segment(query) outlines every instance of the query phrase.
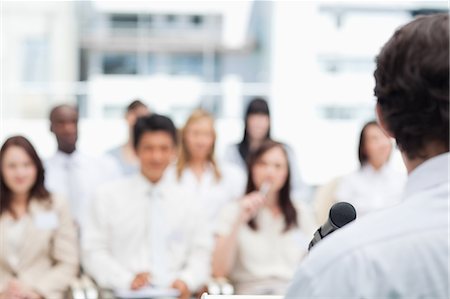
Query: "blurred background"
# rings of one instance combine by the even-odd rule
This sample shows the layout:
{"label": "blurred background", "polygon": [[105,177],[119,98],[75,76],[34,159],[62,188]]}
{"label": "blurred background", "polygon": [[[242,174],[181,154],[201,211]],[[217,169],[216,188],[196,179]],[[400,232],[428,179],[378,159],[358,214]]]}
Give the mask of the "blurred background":
{"label": "blurred background", "polygon": [[[275,139],[289,143],[296,152],[304,179],[308,184],[319,185],[357,168],[357,147],[358,135],[363,123],[374,118],[373,72],[375,68],[375,55],[397,28],[418,14],[447,11],[447,1],[331,2],[309,1],[165,1],[1,1],[1,120],[0,143],[13,134],[23,134],[31,140],[43,158],[49,157],[56,149],[56,143],[49,131],[48,112],[54,105],[65,103],[78,104],[80,111],[80,130],[79,147],[86,152],[97,155],[126,141],[127,129],[124,119],[124,108],[135,98],[141,98],[155,112],[170,115],[180,127],[193,108],[202,107],[215,114],[218,134],[218,156],[222,154],[225,146],[241,140],[243,132],[243,114],[249,100],[257,96],[266,98],[270,103],[273,135]],[[401,160],[397,152],[393,158],[401,170]]]}

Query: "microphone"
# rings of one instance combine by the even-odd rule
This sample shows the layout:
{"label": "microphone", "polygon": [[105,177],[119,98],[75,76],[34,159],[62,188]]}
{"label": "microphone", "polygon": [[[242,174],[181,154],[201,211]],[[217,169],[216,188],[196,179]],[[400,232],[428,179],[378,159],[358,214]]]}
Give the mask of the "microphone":
{"label": "microphone", "polygon": [[264,197],[266,197],[269,192],[271,187],[271,183],[266,181],[261,185],[261,186],[259,190],[259,193]]}
{"label": "microphone", "polygon": [[310,250],[317,243],[331,233],[347,224],[356,219],[356,211],[354,207],[350,204],[346,202],[339,202],[334,204],[331,208],[329,213],[329,217],[326,223],[321,226],[314,234],[314,236],[309,245],[308,250]]}

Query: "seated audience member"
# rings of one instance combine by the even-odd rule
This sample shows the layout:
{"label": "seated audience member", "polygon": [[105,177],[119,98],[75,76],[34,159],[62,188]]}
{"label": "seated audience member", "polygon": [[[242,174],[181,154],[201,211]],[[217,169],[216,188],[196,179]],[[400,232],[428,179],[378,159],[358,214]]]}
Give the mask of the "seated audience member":
{"label": "seated audience member", "polygon": [[89,200],[98,186],[107,181],[120,176],[120,171],[118,166],[112,158],[106,157],[92,157],[77,150],[76,145],[78,137],[78,113],[75,107],[68,105],[62,105],[52,108],[50,115],[50,126],[51,132],[55,135],[58,147],[57,152],[45,162],[46,178],[45,185],[53,193],[60,194],[69,200],[69,204],[72,214],[75,218],[77,224],[82,226]]}
{"label": "seated audience member", "polygon": [[308,256],[301,264],[285,297],[289,299],[310,298],[450,298],[449,286],[449,183],[449,17],[446,13],[419,17],[398,29],[381,50],[376,61],[375,79],[376,110],[380,126],[387,134],[395,139],[404,161],[408,175],[403,201],[394,207],[370,214],[336,231],[314,247]]}
{"label": "seated audience member", "polygon": [[137,99],[131,102],[127,107],[125,117],[126,121],[128,125],[128,129],[129,134],[128,141],[124,144],[110,150],[106,153],[111,155],[116,161],[120,166],[122,175],[136,174],[139,170],[138,159],[135,152],[133,145],[133,128],[137,118],[149,115],[150,111],[146,105],[142,101]]}
{"label": "seated audience member", "polygon": [[213,256],[213,275],[217,277],[229,277],[236,290],[236,294],[283,294],[299,262],[307,252],[309,242],[316,228],[311,211],[304,206],[301,201],[292,201],[290,193],[290,172],[287,154],[285,148],[282,144],[269,140],[262,143],[250,158],[250,168],[246,196],[239,200],[231,203],[223,210],[216,229],[216,245]]}
{"label": "seated audience member", "polygon": [[176,129],[172,121],[164,116],[154,114],[150,116],[139,118],[134,127],[134,144],[140,164],[140,172],[136,174],[105,185],[99,189],[93,201],[92,208],[82,240],[83,256],[83,266],[87,273],[91,275],[102,288],[111,289],[129,289],[136,290],[149,285],[179,289],[182,298],[189,298],[190,294],[208,282],[210,275],[210,259],[212,243],[212,235],[208,228],[204,212],[195,202],[188,192],[164,178],[163,174],[167,167],[176,158]]}
{"label": "seated audience member", "polygon": [[[255,152],[264,141],[268,140],[272,140],[270,134],[270,113],[268,103],[263,98],[255,98],[248,105],[245,116],[245,128],[243,138],[240,143],[231,145],[225,150],[224,159],[225,161],[236,165],[242,169],[246,174],[248,171],[248,166],[249,158],[253,152]],[[294,198],[300,200],[309,200],[310,193],[310,189],[303,181],[297,166],[297,159],[295,153],[286,143],[284,146],[288,155],[290,171],[291,171],[291,191]]]}
{"label": "seated audience member", "polygon": [[336,202],[344,201],[351,203],[355,208],[359,217],[377,210],[395,205],[400,202],[406,179],[406,175],[399,172],[393,168],[389,161],[393,148],[390,138],[385,134],[376,122],[372,121],[364,125],[360,135],[358,151],[358,156],[360,164],[360,169],[352,173],[341,178],[336,190]]}
{"label": "seated audience member", "polygon": [[207,212],[210,222],[215,220],[219,212],[224,205],[232,200],[240,198],[244,193],[247,179],[245,174],[238,168],[233,165],[217,162],[214,155],[215,142],[216,136],[213,117],[205,111],[201,110],[196,110],[190,116],[181,132],[181,141],[177,164],[168,170],[167,176],[174,178],[181,185],[184,190],[188,190],[193,193],[200,203],[203,211]]}
{"label": "seated audience member", "polygon": [[44,186],[44,171],[42,163],[31,143],[25,138],[21,136],[14,136],[6,140],[0,150],[0,192],[1,196],[0,215],[0,234],[1,238],[0,263],[0,299],[62,299],[71,281],[76,277],[78,269],[78,246],[75,226],[67,204],[64,200],[49,193]]}

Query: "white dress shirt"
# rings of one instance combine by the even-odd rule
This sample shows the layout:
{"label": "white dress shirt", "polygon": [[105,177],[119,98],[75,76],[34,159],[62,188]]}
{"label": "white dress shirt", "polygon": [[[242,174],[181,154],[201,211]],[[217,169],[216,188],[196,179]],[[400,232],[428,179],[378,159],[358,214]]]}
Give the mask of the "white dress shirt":
{"label": "white dress shirt", "polygon": [[247,176],[242,170],[233,165],[223,163],[218,166],[222,177],[217,182],[212,165],[208,165],[202,175],[200,180],[189,167],[185,168],[179,180],[177,177],[176,170],[176,166],[174,165],[170,167],[165,175],[167,179],[171,179],[175,184],[179,184],[183,189],[187,190],[194,195],[196,200],[198,200],[203,209],[207,212],[209,221],[215,221],[224,205],[243,196],[247,185]]}
{"label": "white dress shirt", "polygon": [[373,213],[337,231],[316,245],[301,265],[286,296],[289,299],[316,298],[449,298],[449,200],[449,152],[428,160],[413,170],[408,179],[404,195],[405,201],[394,207]]}
{"label": "white dress shirt", "polygon": [[151,283],[167,288],[176,279],[181,279],[187,284],[190,290],[194,291],[209,280],[210,272],[210,258],[212,247],[212,233],[204,220],[206,216],[187,192],[180,187],[167,182],[163,179],[157,185],[151,184],[141,173],[105,185],[99,189],[93,202],[91,213],[86,225],[86,229],[82,239],[83,259],[84,268],[97,282],[101,287],[113,289],[120,288],[129,288],[136,274],[143,272],[151,272]]}
{"label": "white dress shirt", "polygon": [[[305,183],[299,170],[296,156],[292,148],[286,145],[284,147],[287,153],[288,157],[291,176],[291,197],[297,200],[302,200],[309,201],[312,195],[311,188]],[[248,171],[246,163],[243,159],[239,152],[238,145],[234,144],[227,147],[225,151],[223,159],[231,164],[235,165],[241,169],[247,175]]]}
{"label": "white dress shirt", "polygon": [[397,171],[388,163],[378,170],[375,169],[368,163],[356,171],[343,177],[339,182],[336,192],[336,202],[347,202],[352,204],[355,208],[357,212],[358,218],[371,212],[398,204],[402,199],[402,194],[406,180],[406,175]]}
{"label": "white dress shirt", "polygon": [[83,225],[87,207],[95,191],[101,184],[113,179],[118,178],[121,174],[118,166],[110,157],[92,157],[76,151],[69,155],[58,150],[54,156],[45,161],[45,186],[53,193],[58,194],[68,199],[71,212],[78,224]]}

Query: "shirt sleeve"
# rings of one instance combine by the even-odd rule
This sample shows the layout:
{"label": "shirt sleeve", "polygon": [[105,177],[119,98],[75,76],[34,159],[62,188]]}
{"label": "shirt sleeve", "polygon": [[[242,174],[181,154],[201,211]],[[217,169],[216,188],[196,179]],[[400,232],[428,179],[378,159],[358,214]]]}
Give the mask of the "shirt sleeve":
{"label": "shirt sleeve", "polygon": [[206,216],[201,213],[199,208],[193,208],[191,215],[190,240],[190,248],[188,249],[188,253],[186,261],[186,265],[179,273],[178,278],[186,283],[189,289],[194,292],[201,288],[203,286],[207,284],[211,276],[211,258],[213,243],[213,239],[212,232],[208,224]]}
{"label": "shirt sleeve", "polygon": [[108,202],[109,197],[107,192],[103,189],[100,189],[95,196],[89,211],[89,216],[83,231],[82,242],[83,258],[82,262],[85,270],[91,275],[102,288],[129,288],[135,275],[129,271],[120,264],[110,253],[108,246],[108,207],[110,206]]}

